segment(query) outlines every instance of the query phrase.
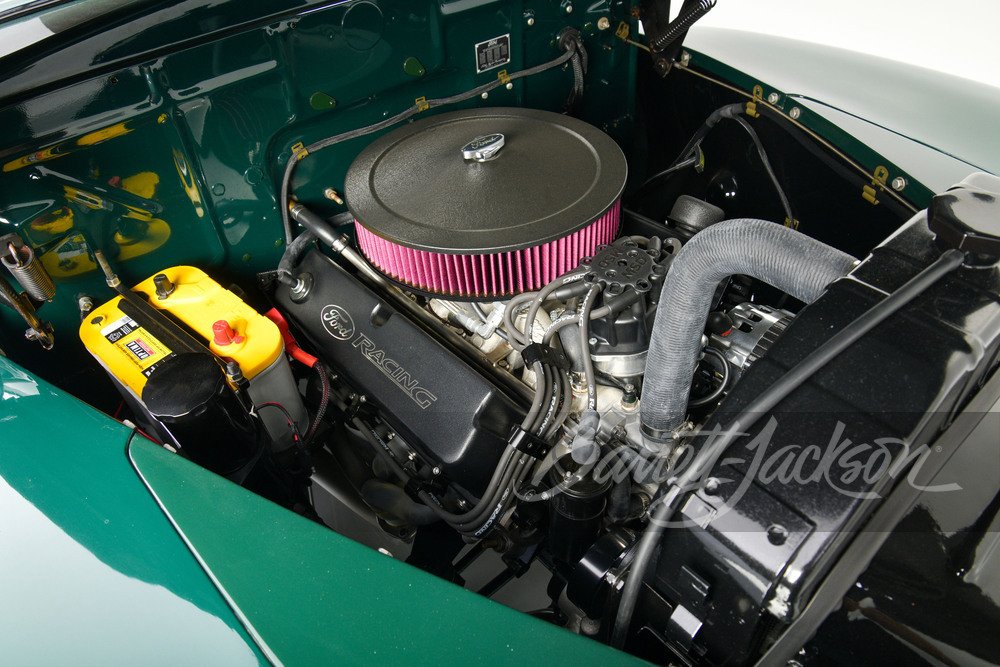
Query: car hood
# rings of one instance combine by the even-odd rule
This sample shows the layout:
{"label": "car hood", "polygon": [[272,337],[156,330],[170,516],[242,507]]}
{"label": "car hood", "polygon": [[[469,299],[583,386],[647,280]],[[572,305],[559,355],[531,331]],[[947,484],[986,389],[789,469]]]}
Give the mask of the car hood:
{"label": "car hood", "polygon": [[832,111],[831,115],[852,117],[963,163],[962,169],[966,174],[972,169],[1000,173],[1000,134],[976,132],[973,128],[992,127],[1000,107],[1000,89],[958,77],[866,54],[791,39],[727,29],[695,26],[686,37],[685,47],[737,67],[742,71],[781,90],[789,97],[822,114],[825,108]]}

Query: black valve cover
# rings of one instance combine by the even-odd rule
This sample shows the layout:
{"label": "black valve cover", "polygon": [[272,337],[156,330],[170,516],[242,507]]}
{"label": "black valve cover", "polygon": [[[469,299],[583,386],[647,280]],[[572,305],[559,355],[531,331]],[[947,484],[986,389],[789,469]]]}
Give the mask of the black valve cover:
{"label": "black valve cover", "polygon": [[492,382],[396,308],[316,250],[305,257],[299,271],[312,274],[313,285],[305,301],[293,302],[287,287],[281,286],[275,296],[280,308],[311,342],[314,351],[380,410],[381,416],[410,444],[439,466],[447,479],[478,495],[485,487],[507,443],[509,432],[525,416],[518,406]]}

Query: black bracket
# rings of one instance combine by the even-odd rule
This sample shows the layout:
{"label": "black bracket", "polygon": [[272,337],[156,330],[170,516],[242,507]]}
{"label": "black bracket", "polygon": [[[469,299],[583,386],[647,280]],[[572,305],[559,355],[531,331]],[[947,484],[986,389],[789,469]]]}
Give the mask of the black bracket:
{"label": "black bracket", "polygon": [[439,478],[428,480],[413,477],[409,477],[404,486],[404,491],[413,498],[417,498],[420,492],[427,491],[437,496],[442,494],[446,491],[447,485],[446,480]]}
{"label": "black bracket", "polygon": [[508,443],[511,447],[532,457],[540,460],[544,458],[552,448],[552,445],[544,440],[532,434],[518,426],[514,428],[509,438]]}
{"label": "black bracket", "polygon": [[525,364],[529,367],[535,363],[538,362],[557,368],[568,371],[572,368],[570,362],[562,352],[551,347],[538,343],[531,343],[522,350],[521,354]]}

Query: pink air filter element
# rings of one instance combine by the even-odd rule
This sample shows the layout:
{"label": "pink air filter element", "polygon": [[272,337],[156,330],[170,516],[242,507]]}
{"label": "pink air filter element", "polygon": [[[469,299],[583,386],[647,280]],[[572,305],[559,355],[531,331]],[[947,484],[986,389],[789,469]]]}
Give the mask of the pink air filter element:
{"label": "pink air filter element", "polygon": [[500,299],[540,288],[579,265],[581,260],[615,239],[620,227],[621,199],[627,176],[626,159],[615,141],[599,129],[570,116],[532,109],[481,108],[431,116],[397,129],[376,139],[358,155],[348,170],[344,186],[347,203],[354,217],[358,247],[374,268],[399,284],[421,293],[459,299]]}
{"label": "pink air filter element", "polygon": [[536,246],[508,252],[463,255],[431,252],[406,247],[381,238],[356,221],[355,226],[359,246],[366,258],[380,271],[395,281],[424,292],[460,298],[503,298],[527,291],[535,291],[577,266],[584,257],[592,256],[600,245],[611,243],[617,236],[620,225],[620,202],[616,201],[610,210],[592,223],[562,238]]}

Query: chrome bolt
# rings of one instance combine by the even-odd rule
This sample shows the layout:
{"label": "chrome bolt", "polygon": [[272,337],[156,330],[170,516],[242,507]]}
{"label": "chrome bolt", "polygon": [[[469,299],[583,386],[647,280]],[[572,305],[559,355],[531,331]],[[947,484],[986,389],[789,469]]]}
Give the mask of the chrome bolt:
{"label": "chrome bolt", "polygon": [[773,92],[768,95],[767,101],[771,104],[775,104],[779,101],[780,97],[777,92]]}
{"label": "chrome bolt", "polygon": [[85,295],[81,295],[78,299],[78,305],[81,316],[84,316],[92,311],[94,307],[93,299],[89,296]]}
{"label": "chrome bolt", "polygon": [[907,185],[907,180],[901,176],[897,176],[892,180],[891,185],[892,188],[897,191],[902,191]]}
{"label": "chrome bolt", "polygon": [[680,63],[685,66],[686,66],[690,63],[691,57],[690,53],[686,51],[682,51],[680,58]]}
{"label": "chrome bolt", "polygon": [[565,8],[566,13],[568,14],[572,13],[573,9],[573,8],[572,4],[567,4]]}
{"label": "chrome bolt", "polygon": [[783,526],[779,524],[773,524],[767,528],[767,538],[770,543],[777,546],[784,544],[788,537],[788,530]]}
{"label": "chrome bolt", "polygon": [[598,339],[595,337],[591,337],[588,342],[590,346],[596,346],[598,343]]}
{"label": "chrome bolt", "polygon": [[414,461],[418,458],[417,457],[416,453],[411,451],[407,455],[408,460],[410,461]]}
{"label": "chrome bolt", "polygon": [[485,100],[488,99],[488,92],[484,92],[481,94],[481,98]]}
{"label": "chrome bolt", "polygon": [[513,83],[514,82],[507,82],[505,86],[507,90],[512,90],[514,86]]}
{"label": "chrome bolt", "polygon": [[707,479],[704,488],[705,492],[710,495],[717,495],[720,485],[720,481],[716,478],[712,477],[712,478]]}
{"label": "chrome bolt", "polygon": [[441,474],[441,470],[440,467],[435,466],[432,470],[432,474],[436,476]]}
{"label": "chrome bolt", "polygon": [[602,31],[610,28],[610,22],[609,17],[603,16],[598,19],[597,24],[597,28]]}
{"label": "chrome bolt", "polygon": [[529,16],[526,21],[526,23],[529,27],[534,25],[535,21],[534,17]]}
{"label": "chrome bolt", "polygon": [[789,112],[789,116],[793,119],[798,119],[801,114],[801,109],[798,107],[792,107]]}
{"label": "chrome bolt", "polygon": [[301,277],[299,277],[290,291],[291,297],[302,299],[309,294],[309,283]]}

